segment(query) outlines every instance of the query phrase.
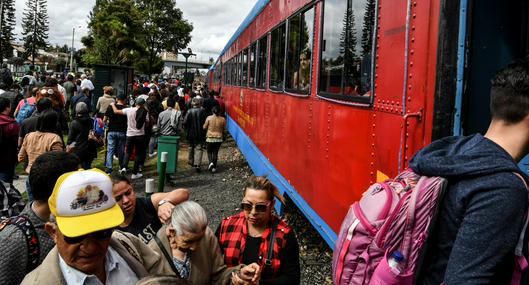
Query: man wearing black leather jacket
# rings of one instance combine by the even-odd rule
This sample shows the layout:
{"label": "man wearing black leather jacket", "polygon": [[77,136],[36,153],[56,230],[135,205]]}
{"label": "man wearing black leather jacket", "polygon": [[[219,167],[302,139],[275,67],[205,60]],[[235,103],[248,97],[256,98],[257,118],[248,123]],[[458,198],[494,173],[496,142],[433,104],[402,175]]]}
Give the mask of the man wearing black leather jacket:
{"label": "man wearing black leather jacket", "polygon": [[[206,133],[203,128],[206,118],[206,112],[201,106],[199,98],[193,98],[191,101],[192,108],[188,111],[184,119],[184,127],[187,133],[187,139],[189,143],[189,150],[188,163],[195,168],[197,172],[200,172],[200,166],[202,159],[203,151],[205,143],[205,137]],[[196,154],[196,160],[195,157],[195,148],[198,148]]]}

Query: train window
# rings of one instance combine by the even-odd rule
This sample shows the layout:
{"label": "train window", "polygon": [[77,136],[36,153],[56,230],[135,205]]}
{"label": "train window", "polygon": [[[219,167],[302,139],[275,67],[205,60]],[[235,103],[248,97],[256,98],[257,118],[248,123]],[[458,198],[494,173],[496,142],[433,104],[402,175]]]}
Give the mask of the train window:
{"label": "train window", "polygon": [[227,78],[226,74],[227,68],[226,61],[222,66],[222,77],[223,81],[222,81],[224,85],[227,85]]}
{"label": "train window", "polygon": [[238,68],[237,66],[238,72],[238,79],[237,77],[238,82],[238,86],[242,86],[242,69],[243,65],[242,60],[243,60],[242,53],[239,53],[238,58]]}
{"label": "train window", "polygon": [[324,13],[321,61],[319,80],[319,90],[321,96],[341,100],[362,102],[367,103],[371,102],[372,93],[371,89],[372,79],[372,54],[373,32],[375,28],[375,12],[376,3],[372,0],[326,0],[324,4]]}
{"label": "train window", "polygon": [[265,36],[259,40],[258,45],[258,50],[257,65],[256,72],[257,70],[256,79],[256,87],[259,88],[265,88],[266,79],[267,73],[267,65],[268,43],[268,38],[269,37]]}
{"label": "train window", "polygon": [[270,88],[273,89],[282,90],[284,87],[284,79],[285,57],[286,33],[286,25],[283,23],[278,27],[271,32],[271,45],[270,68]]}
{"label": "train window", "polygon": [[223,66],[224,83],[227,85],[229,85],[230,82],[229,77],[230,73],[229,72],[229,61],[228,62],[227,60]]}
{"label": "train window", "polygon": [[235,79],[236,83],[235,84],[236,86],[240,86],[241,72],[241,58],[239,53],[237,56],[236,54],[235,70],[236,68],[235,74],[236,78]]}
{"label": "train window", "polygon": [[297,92],[306,93],[310,90],[310,75],[311,67],[313,34],[314,16],[314,8],[310,9],[293,17],[289,20],[288,35],[287,62],[286,83],[286,89]]}
{"label": "train window", "polygon": [[229,79],[231,79],[230,68],[230,62],[229,60],[225,63],[224,67],[225,71],[225,79],[226,85],[230,85],[231,80]]}
{"label": "train window", "polygon": [[235,62],[236,60],[234,56],[230,61],[231,80],[230,84],[232,85],[232,86],[236,84],[236,75]]}
{"label": "train window", "polygon": [[248,49],[244,49],[242,53],[242,79],[241,86],[247,87],[248,85]]}
{"label": "train window", "polygon": [[251,87],[255,87],[256,66],[256,44],[255,42],[250,46],[249,53],[249,79],[249,86]]}

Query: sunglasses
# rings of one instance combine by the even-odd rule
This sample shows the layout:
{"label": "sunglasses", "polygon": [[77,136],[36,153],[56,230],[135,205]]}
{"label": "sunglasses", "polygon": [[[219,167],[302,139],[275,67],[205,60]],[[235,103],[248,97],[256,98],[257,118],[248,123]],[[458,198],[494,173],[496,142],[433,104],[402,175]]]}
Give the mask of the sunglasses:
{"label": "sunglasses", "polygon": [[101,241],[109,240],[113,232],[113,229],[106,229],[108,230],[103,230],[76,237],[71,237],[63,236],[65,242],[69,244],[76,244],[80,243],[90,236],[96,240]]}
{"label": "sunglasses", "polygon": [[244,211],[249,212],[251,212],[254,207],[256,212],[266,212],[271,202],[269,202],[265,204],[254,204],[247,202],[243,202],[241,203],[241,207]]}

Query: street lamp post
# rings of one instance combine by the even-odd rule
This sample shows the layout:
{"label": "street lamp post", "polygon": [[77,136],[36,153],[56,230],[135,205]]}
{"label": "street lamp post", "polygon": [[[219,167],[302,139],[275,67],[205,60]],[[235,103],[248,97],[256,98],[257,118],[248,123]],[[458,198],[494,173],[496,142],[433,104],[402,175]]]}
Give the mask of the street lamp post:
{"label": "street lamp post", "polygon": [[[72,42],[71,49],[70,66],[70,72],[73,72],[73,61],[74,45],[75,31],[75,27],[73,27],[72,34]],[[79,28],[81,28],[81,26],[76,27]]]}
{"label": "street lamp post", "polygon": [[191,56],[195,56],[197,55],[192,52],[191,48],[187,48],[188,52],[180,52],[178,53],[184,56],[186,61],[185,60],[185,65],[184,82],[184,86],[188,87],[187,86],[187,80],[186,75],[187,77],[188,58]]}

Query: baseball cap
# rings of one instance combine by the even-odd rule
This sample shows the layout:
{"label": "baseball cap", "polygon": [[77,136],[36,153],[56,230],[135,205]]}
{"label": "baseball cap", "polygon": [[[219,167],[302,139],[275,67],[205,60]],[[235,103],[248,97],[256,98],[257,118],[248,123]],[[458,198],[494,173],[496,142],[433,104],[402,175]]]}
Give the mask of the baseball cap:
{"label": "baseball cap", "polygon": [[112,195],[112,182],[109,176],[101,170],[95,168],[88,170],[82,170],[66,173],[60,176],[56,183],[51,196],[48,201],[51,213],[55,216],[60,231],[67,237],[75,237],[98,231],[116,227],[124,222],[124,216],[122,210],[116,202]]}
{"label": "baseball cap", "polygon": [[137,98],[136,100],[136,104],[139,105],[144,105],[145,103],[145,99],[141,98]]}

